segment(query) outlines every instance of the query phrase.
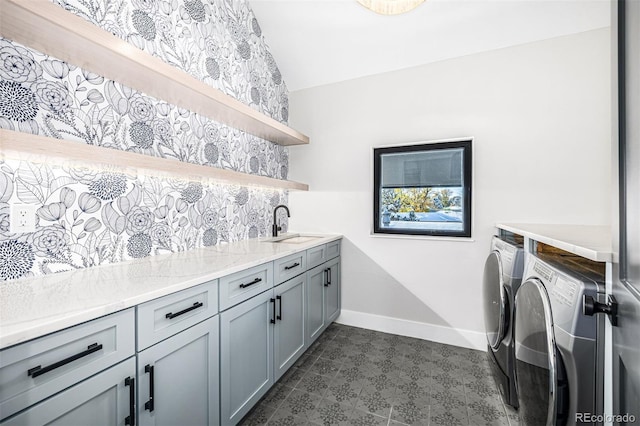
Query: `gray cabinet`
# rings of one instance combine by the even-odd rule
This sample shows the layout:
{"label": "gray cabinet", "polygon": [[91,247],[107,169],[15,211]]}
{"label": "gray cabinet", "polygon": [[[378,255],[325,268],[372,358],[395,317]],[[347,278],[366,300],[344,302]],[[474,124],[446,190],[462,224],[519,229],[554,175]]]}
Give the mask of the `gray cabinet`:
{"label": "gray cabinet", "polygon": [[306,275],[302,274],[274,288],[277,310],[274,331],[274,380],[278,380],[306,349],[305,343],[306,323]]}
{"label": "gray cabinet", "polygon": [[133,357],[120,363],[27,409],[3,422],[1,426],[11,426],[58,425],[62,426],[79,425],[87,426],[92,425],[121,426],[133,424],[132,418],[135,414],[134,404],[135,400],[135,394],[132,390],[135,385],[135,358]]}
{"label": "gray cabinet", "polygon": [[135,316],[133,308],[122,311],[15,346],[0,351],[0,419],[8,417],[73,385],[134,355],[135,330],[134,323]]}
{"label": "gray cabinet", "polygon": [[340,257],[336,257],[308,271],[307,276],[307,345],[310,345],[326,328],[332,322],[339,316],[341,307],[341,292],[340,288],[341,284],[340,273]]}
{"label": "gray cabinet", "polygon": [[273,288],[260,294],[220,314],[220,397],[221,425],[235,425],[266,392],[272,385],[274,381],[273,368],[273,324],[275,320],[276,301],[273,297]]}
{"label": "gray cabinet", "polygon": [[218,425],[219,413],[218,347],[219,341],[218,330],[219,326],[218,315],[183,331],[143,351],[138,354],[138,408],[140,425],[168,426],[179,425]]}

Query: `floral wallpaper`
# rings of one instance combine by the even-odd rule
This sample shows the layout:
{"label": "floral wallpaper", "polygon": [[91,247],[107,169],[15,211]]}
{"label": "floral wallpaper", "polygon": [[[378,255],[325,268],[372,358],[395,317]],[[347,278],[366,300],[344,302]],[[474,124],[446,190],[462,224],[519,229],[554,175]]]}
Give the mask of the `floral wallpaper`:
{"label": "floral wallpaper", "polygon": [[[7,159],[0,162],[0,281],[47,274],[268,235],[274,206],[287,202],[287,192],[130,175],[115,170],[107,171],[78,167],[57,167]],[[288,172],[288,149],[141,93],[98,75],[9,40],[0,38],[0,128],[8,129],[253,174],[286,179]],[[288,94],[277,66],[266,46],[259,25],[245,1],[157,0],[54,0],[58,4],[285,124],[288,118]],[[13,202],[37,205],[37,224],[35,233],[11,234],[9,227],[10,206]],[[286,214],[279,219],[286,230]]]}

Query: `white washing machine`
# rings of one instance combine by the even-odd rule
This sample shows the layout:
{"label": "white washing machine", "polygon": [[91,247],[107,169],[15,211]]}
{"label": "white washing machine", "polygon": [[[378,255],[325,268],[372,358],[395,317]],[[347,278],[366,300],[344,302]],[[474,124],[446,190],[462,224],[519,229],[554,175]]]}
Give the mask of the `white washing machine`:
{"label": "white washing machine", "polygon": [[519,412],[521,425],[566,425],[585,424],[579,420],[586,415],[601,415],[603,411],[604,323],[602,315],[595,315],[587,308],[588,316],[582,310],[593,301],[604,302],[605,287],[600,277],[587,270],[573,267],[569,269],[553,259],[530,255],[525,266],[524,279],[515,297],[514,316],[515,362],[516,386],[519,399]]}
{"label": "white washing machine", "polygon": [[487,351],[493,373],[500,390],[504,402],[514,407],[518,407],[518,400],[515,385],[514,375],[515,367],[514,348],[512,328],[512,310],[514,303],[514,297],[521,283],[524,266],[524,252],[522,244],[510,239],[494,236],[492,240],[491,251],[485,263],[483,283],[484,316],[488,347]]}

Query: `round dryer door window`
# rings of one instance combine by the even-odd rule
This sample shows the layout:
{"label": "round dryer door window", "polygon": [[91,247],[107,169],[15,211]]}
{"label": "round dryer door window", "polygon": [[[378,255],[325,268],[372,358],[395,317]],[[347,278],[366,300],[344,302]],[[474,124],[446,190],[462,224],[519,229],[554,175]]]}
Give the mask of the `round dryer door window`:
{"label": "round dryer door window", "polygon": [[[562,362],[557,351],[554,334],[551,308],[546,289],[538,279],[532,279],[525,282],[519,289],[516,295],[514,311],[515,316],[514,323],[515,354],[516,360],[516,385],[519,401],[519,414],[522,423],[526,425],[561,425],[566,423],[566,415],[564,407],[558,407],[558,401],[565,401],[567,389],[563,380],[565,376],[562,367]],[[563,394],[559,398],[559,392]]]}
{"label": "round dryer door window", "polygon": [[484,313],[485,327],[488,343],[492,349],[496,349],[503,339],[508,326],[508,316],[507,295],[504,287],[502,265],[500,255],[497,251],[493,251],[486,260],[485,264],[483,282]]}

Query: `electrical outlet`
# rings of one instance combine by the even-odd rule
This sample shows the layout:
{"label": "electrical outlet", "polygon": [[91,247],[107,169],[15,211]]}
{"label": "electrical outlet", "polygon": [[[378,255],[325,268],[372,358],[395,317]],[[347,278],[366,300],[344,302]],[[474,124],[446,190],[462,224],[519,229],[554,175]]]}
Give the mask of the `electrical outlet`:
{"label": "electrical outlet", "polygon": [[10,214],[10,233],[26,233],[35,232],[36,220],[36,206],[29,204],[12,204]]}

